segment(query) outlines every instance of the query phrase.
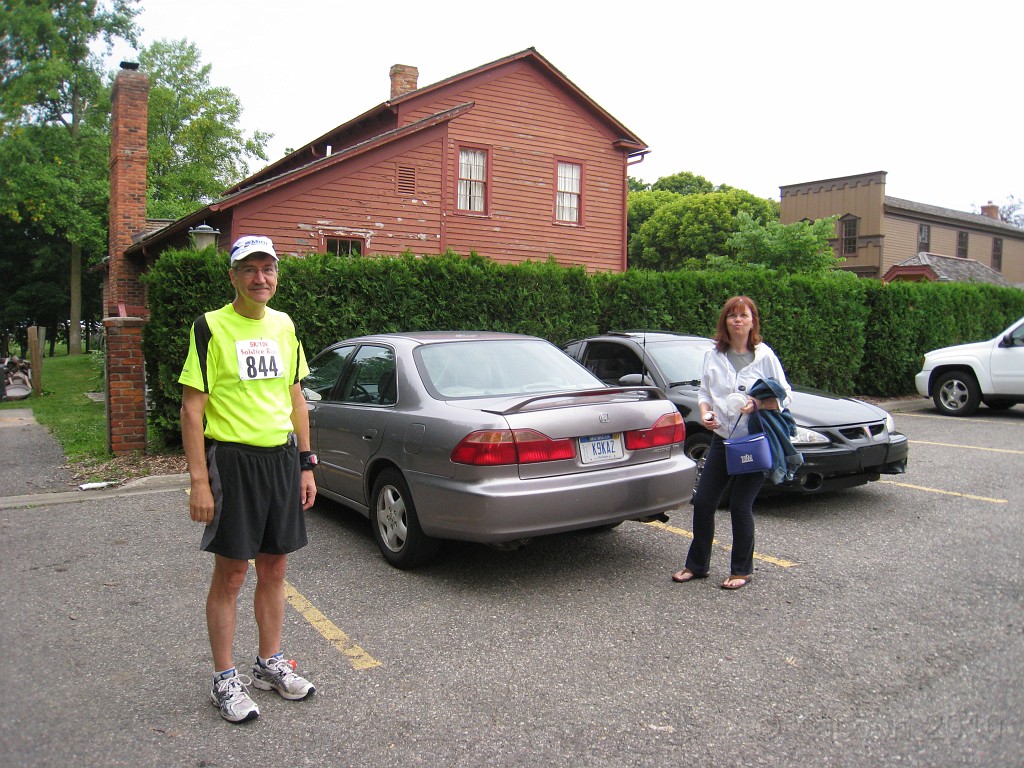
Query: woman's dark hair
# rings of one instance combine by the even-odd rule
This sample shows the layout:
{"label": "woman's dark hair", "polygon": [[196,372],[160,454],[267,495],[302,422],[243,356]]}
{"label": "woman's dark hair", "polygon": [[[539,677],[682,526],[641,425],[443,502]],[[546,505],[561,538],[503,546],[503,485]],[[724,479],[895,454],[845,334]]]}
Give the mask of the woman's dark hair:
{"label": "woman's dark hair", "polygon": [[755,302],[747,296],[739,295],[728,299],[723,306],[717,323],[715,339],[715,347],[718,352],[723,354],[730,348],[730,340],[727,323],[728,317],[744,305],[749,309],[752,316],[752,325],[748,340],[748,346],[751,352],[761,341],[759,311]]}

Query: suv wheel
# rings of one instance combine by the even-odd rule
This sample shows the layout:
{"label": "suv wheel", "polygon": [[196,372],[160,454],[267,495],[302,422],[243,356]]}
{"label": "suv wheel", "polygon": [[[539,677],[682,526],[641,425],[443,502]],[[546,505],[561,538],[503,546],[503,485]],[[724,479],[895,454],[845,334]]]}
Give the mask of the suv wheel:
{"label": "suv wheel", "polygon": [[972,414],[978,409],[980,402],[980,392],[979,387],[972,373],[963,371],[952,371],[941,375],[936,381],[933,398],[936,408],[944,414],[954,416],[968,416]]}

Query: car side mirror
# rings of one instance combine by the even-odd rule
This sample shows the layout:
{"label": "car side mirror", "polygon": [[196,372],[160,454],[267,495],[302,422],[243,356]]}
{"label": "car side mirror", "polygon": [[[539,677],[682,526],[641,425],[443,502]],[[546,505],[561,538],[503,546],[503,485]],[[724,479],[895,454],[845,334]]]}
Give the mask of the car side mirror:
{"label": "car side mirror", "polygon": [[320,401],[322,398],[320,394],[313,390],[305,387],[303,387],[302,390],[303,397],[308,401]]}
{"label": "car side mirror", "polygon": [[1002,340],[1000,346],[1005,347],[1024,346],[1024,339],[1020,339],[1011,334],[1006,334]]}
{"label": "car side mirror", "polygon": [[635,373],[625,375],[619,378],[619,384],[622,386],[653,386],[654,383],[650,376]]}

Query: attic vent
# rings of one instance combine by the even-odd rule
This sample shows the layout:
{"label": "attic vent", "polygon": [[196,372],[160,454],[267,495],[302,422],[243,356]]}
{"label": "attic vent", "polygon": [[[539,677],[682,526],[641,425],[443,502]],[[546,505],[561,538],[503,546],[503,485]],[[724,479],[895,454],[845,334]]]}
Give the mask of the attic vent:
{"label": "attic vent", "polygon": [[416,193],[416,171],[415,167],[398,166],[397,185],[398,194],[403,197],[415,197]]}

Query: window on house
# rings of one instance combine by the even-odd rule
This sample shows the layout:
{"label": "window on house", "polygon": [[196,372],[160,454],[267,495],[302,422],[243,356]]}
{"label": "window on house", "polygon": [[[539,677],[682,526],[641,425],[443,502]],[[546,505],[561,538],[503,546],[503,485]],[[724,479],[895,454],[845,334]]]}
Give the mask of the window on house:
{"label": "window on house", "polygon": [[351,256],[362,256],[364,242],[358,238],[325,237],[326,249],[328,253],[338,256],[346,257]]}
{"label": "window on house", "polygon": [[565,162],[557,162],[557,190],[555,219],[560,222],[580,223],[581,202],[582,194],[582,166],[578,164]]}
{"label": "window on house", "polygon": [[956,256],[962,258],[968,258],[968,233],[965,231],[959,231],[957,234],[957,249]]}
{"label": "window on house", "polygon": [[854,218],[843,221],[842,256],[857,256],[858,227],[858,219]]}
{"label": "window on house", "polygon": [[926,224],[919,224],[918,241],[918,252],[930,252],[930,225]]}
{"label": "window on house", "polygon": [[486,206],[488,175],[488,154],[486,150],[478,149],[464,149],[459,150],[458,193],[458,210],[482,213],[486,212]]}
{"label": "window on house", "polygon": [[991,265],[994,270],[1001,271],[1002,267],[1003,238],[993,238]]}

